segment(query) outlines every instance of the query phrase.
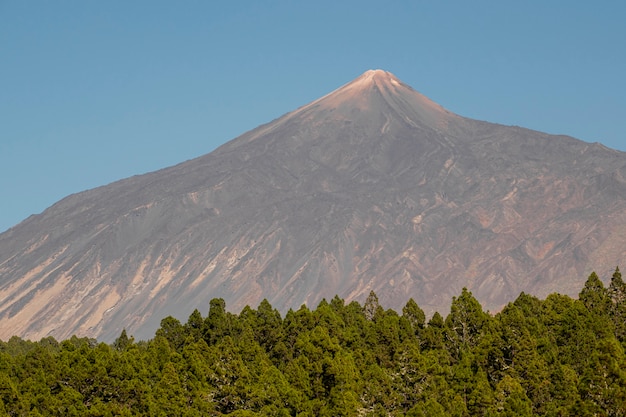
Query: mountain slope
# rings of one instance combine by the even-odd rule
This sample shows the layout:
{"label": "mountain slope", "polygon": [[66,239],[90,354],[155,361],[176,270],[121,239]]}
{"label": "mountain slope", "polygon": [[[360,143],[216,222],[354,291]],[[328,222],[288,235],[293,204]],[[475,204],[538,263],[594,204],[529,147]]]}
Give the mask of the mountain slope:
{"label": "mountain slope", "polygon": [[485,307],[495,310],[524,290],[540,296],[555,291],[576,294],[589,270],[619,265],[626,251],[626,154],[596,144],[463,118],[448,111],[407,86],[390,73],[372,70],[324,97],[236,138],[209,154],[175,166],[73,195],[0,235],[0,339],[15,334],[36,339],[50,334],[60,338],[76,334],[112,341],[125,327],[139,338],[150,337],[161,319],[169,314],[185,319],[195,307],[206,312],[210,298],[224,297],[228,308],[238,312],[247,304],[256,306],[264,297],[282,311],[336,295],[361,300],[374,289],[385,306],[399,308],[412,296],[425,311],[443,310],[463,286],[470,288]]}

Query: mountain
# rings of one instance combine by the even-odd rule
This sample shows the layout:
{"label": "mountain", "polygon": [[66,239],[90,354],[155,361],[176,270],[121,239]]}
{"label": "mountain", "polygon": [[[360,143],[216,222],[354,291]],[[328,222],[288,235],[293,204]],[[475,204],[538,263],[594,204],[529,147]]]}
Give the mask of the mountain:
{"label": "mountain", "polygon": [[427,313],[447,311],[451,298],[467,286],[485,307],[495,311],[524,291],[541,297],[554,292],[576,295],[590,271],[612,271],[626,255],[626,153],[571,138],[468,119],[445,110],[388,72],[372,70],[327,95],[231,141],[207,155],[162,170],[130,178],[67,197],[43,212],[0,234],[0,339],[15,335],[35,339],[50,335],[62,339],[74,334],[112,341],[124,329],[138,338],[151,338],[161,319],[170,314],[184,321],[195,307],[205,314],[212,298],[223,297],[229,310],[238,312],[246,305],[256,306],[265,298],[282,312],[305,303],[314,308],[322,298],[340,297],[362,301],[374,289],[384,307],[400,309],[412,296]]}

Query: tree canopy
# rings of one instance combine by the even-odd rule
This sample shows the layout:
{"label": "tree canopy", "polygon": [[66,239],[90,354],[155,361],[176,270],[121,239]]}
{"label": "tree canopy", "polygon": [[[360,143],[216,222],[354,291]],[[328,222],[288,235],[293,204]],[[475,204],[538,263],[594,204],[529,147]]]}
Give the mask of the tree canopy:
{"label": "tree canopy", "polygon": [[138,342],[124,330],[111,346],[92,339],[74,337],[60,342],[51,337],[34,342],[14,337],[0,344],[0,415],[19,416],[353,416],[626,416],[626,323],[626,288],[617,268],[607,288],[594,272],[582,288],[579,299],[553,293],[544,300],[523,293],[496,315],[488,314],[467,288],[452,300],[450,311],[445,317],[436,312],[429,320],[414,300],[410,298],[401,313],[382,307],[373,291],[362,306],[354,301],[348,304],[336,296],[330,302],[322,301],[313,311],[304,306],[283,316],[265,299],[256,309],[247,306],[239,315],[228,312],[222,298],[209,301],[206,318],[196,309],[184,323],[173,317],[164,318],[153,339]]}

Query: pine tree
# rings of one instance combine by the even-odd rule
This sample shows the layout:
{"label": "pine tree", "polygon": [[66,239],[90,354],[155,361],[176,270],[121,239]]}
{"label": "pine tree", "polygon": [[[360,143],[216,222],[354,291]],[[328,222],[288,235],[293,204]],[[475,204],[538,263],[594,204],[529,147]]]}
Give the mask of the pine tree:
{"label": "pine tree", "polygon": [[127,334],[126,329],[124,328],[121,333],[119,337],[114,341],[113,346],[116,350],[120,351],[124,351],[125,350],[134,343],[134,338],[132,337],[129,338]]}
{"label": "pine tree", "polygon": [[255,336],[260,346],[264,348],[266,352],[271,352],[278,343],[283,338],[282,327],[282,319],[279,311],[272,307],[270,303],[265,298],[260,304],[257,310],[256,319],[256,324],[253,330],[254,330]]}
{"label": "pine tree", "polygon": [[411,297],[402,310],[402,316],[406,318],[409,322],[413,330],[416,335],[424,328],[425,324],[425,316],[424,312]]}
{"label": "pine tree", "polygon": [[452,354],[457,357],[460,357],[460,352],[476,345],[477,344],[483,328],[490,319],[489,315],[484,313],[480,304],[466,288],[463,288],[462,293],[459,297],[453,297],[450,313],[446,319],[445,323],[447,342]]}
{"label": "pine tree", "polygon": [[194,309],[194,310],[189,317],[187,322],[184,326],[184,330],[186,335],[191,337],[195,341],[199,341],[202,337],[204,333],[204,320],[201,314],[198,309]]}
{"label": "pine tree", "polygon": [[585,283],[583,288],[579,294],[579,300],[582,301],[589,311],[599,315],[604,315],[608,314],[610,305],[610,300],[608,292],[595,272],[592,272]]}
{"label": "pine tree", "polygon": [[531,402],[524,390],[517,380],[507,375],[498,383],[496,390],[496,408],[498,412],[497,416],[508,417],[530,417],[533,415]]}
{"label": "pine tree", "polygon": [[161,320],[160,327],[156,333],[157,336],[161,336],[166,339],[169,343],[172,349],[177,350],[182,349],[186,336],[184,327],[179,320],[171,316],[169,316]]}
{"label": "pine tree", "polygon": [[611,300],[610,315],[614,325],[616,338],[626,346],[626,284],[623,280],[618,266],[616,268],[611,280],[608,291]]}
{"label": "pine tree", "polygon": [[369,294],[363,307],[363,311],[367,320],[371,321],[375,319],[377,315],[382,308],[379,303],[378,298],[376,294],[372,289]]}
{"label": "pine tree", "polygon": [[230,334],[229,329],[230,325],[228,316],[226,310],[226,306],[225,301],[221,298],[215,298],[210,301],[210,307],[207,318],[204,321],[202,328],[204,332],[204,338],[207,344],[211,345],[216,343],[223,337]]}

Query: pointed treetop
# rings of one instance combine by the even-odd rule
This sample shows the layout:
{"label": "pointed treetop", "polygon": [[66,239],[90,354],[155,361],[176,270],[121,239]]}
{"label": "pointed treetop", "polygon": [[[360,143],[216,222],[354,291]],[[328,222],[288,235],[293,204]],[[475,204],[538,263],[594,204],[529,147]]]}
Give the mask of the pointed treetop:
{"label": "pointed treetop", "polygon": [[608,309],[610,301],[608,293],[602,282],[596,273],[592,272],[588,278],[579,294],[579,300],[583,302],[589,311],[601,314],[605,313]]}
{"label": "pointed treetop", "polygon": [[609,287],[608,291],[612,301],[616,305],[624,305],[626,308],[626,284],[623,280],[619,267],[616,267],[615,271],[612,276]]}
{"label": "pointed treetop", "polygon": [[622,276],[618,266],[616,266],[616,268],[612,277],[612,281],[614,281],[618,282],[622,281]]}
{"label": "pointed treetop", "polygon": [[379,302],[378,297],[372,289],[369,294],[363,307],[363,310],[367,320],[373,320],[375,316],[378,309],[381,308]]}

